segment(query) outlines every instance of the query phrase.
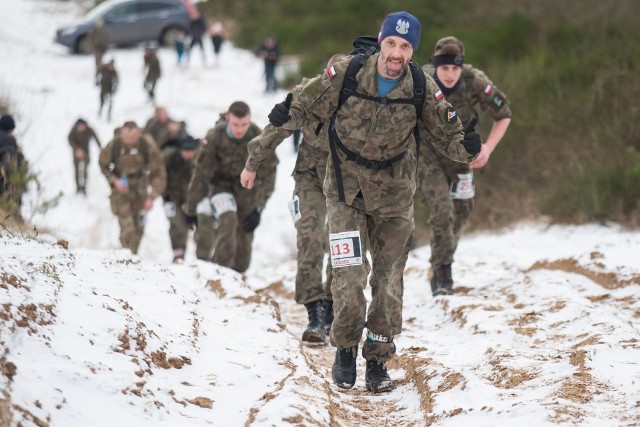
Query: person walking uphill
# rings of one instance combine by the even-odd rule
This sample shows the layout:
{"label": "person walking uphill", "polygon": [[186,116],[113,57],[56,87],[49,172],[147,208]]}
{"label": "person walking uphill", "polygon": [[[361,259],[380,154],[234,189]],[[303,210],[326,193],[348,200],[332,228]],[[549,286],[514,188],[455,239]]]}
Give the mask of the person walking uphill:
{"label": "person walking uphill", "polygon": [[220,123],[208,132],[206,138],[207,144],[199,151],[183,209],[190,222],[194,223],[196,214],[204,208],[200,201],[207,196],[211,185],[209,210],[211,210],[218,224],[215,238],[213,262],[240,272],[246,271],[250,264],[254,229],[259,225],[262,211],[274,188],[277,160],[274,155],[262,168],[263,178],[252,192],[241,187],[239,178],[248,157],[247,143],[261,132],[259,127],[251,122],[250,108],[246,103],[238,101],[231,104],[227,116],[227,120]]}
{"label": "person walking uphill", "polygon": [[425,144],[421,154],[418,169],[418,196],[431,212],[430,221],[432,232],[430,261],[432,270],[431,287],[433,296],[453,294],[453,283],[451,267],[462,229],[472,210],[475,191],[471,168],[481,168],[485,166],[491,154],[504,135],[511,121],[511,113],[508,99],[482,71],[470,65],[464,64],[464,45],[457,38],[449,36],[441,39],[436,43],[432,64],[427,64],[423,68],[426,74],[432,76],[447,99],[456,110],[462,123],[466,126],[479,115],[477,107],[488,114],[494,123],[477,159],[470,164],[455,162],[431,149],[429,144]]}
{"label": "person walking uphill", "polygon": [[[337,347],[332,373],[335,384],[342,388],[352,388],[356,380],[356,359],[363,329],[368,328],[361,353],[366,360],[365,381],[368,390],[377,393],[395,389],[395,382],[389,377],[385,364],[395,353],[394,335],[401,333],[402,322],[403,273],[414,229],[413,204],[416,170],[416,143],[427,134],[437,150],[457,161],[470,162],[480,150],[481,141],[477,132],[465,135],[453,107],[445,101],[433,79],[427,76],[410,59],[420,43],[420,22],[412,15],[404,11],[389,14],[384,21],[379,36],[380,52],[353,56],[337,63],[321,76],[311,79],[297,96],[275,106],[269,116],[270,123],[289,129],[301,128],[316,122],[329,123],[330,156],[324,185],[329,220],[331,261],[333,269],[332,291],[334,319],[330,335],[331,343]],[[364,292],[367,282],[367,270],[363,258],[362,242],[368,238],[372,261],[371,289],[372,299],[367,311]],[[361,67],[354,79],[344,79],[351,64]],[[343,84],[352,86],[347,91],[343,91]]]}
{"label": "person walking uphill", "polygon": [[88,34],[87,39],[94,55],[96,71],[96,86],[99,85],[98,75],[102,64],[102,59],[108,48],[110,40],[110,34],[104,26],[104,22],[100,19],[96,21],[94,26]]}
{"label": "person walking uphill", "polygon": [[153,141],[147,136],[143,136],[140,128],[133,122],[124,122],[121,129],[116,131],[114,137],[101,152],[99,158],[99,164],[102,172],[111,186],[111,210],[118,217],[120,228],[120,240],[122,247],[130,249],[133,254],[137,253],[144,229],[144,221],[147,211],[151,210],[155,198],[163,194],[166,186],[166,172],[161,152],[156,147]]}
{"label": "person walking uphill", "polygon": [[99,148],[102,148],[101,143],[95,132],[87,123],[84,119],[80,118],[75,123],[68,136],[68,140],[73,152],[74,169],[77,192],[86,195],[86,187],[88,171],[88,167],[90,160],[89,142],[94,139]]}
{"label": "person walking uphill", "polygon": [[144,88],[147,92],[151,101],[155,104],[155,87],[161,75],[161,69],[159,60],[154,48],[149,47],[144,48],[144,61],[145,77],[143,85]]}

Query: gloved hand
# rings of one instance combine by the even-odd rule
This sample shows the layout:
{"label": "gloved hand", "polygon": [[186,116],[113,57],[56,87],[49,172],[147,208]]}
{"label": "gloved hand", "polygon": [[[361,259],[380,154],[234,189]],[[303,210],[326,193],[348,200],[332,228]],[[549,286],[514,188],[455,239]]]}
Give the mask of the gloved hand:
{"label": "gloved hand", "polygon": [[260,222],[261,216],[262,208],[256,208],[243,220],[243,231],[248,232],[252,232],[256,229]]}
{"label": "gloved hand", "polygon": [[466,150],[469,154],[474,155],[480,153],[482,144],[481,138],[479,134],[475,130],[475,126],[478,120],[478,119],[474,117],[469,124],[469,126],[465,130],[465,134],[463,139],[461,142]]}
{"label": "gloved hand", "polygon": [[277,127],[281,127],[292,118],[289,113],[289,111],[292,99],[292,93],[289,93],[283,103],[279,103],[274,106],[272,110],[268,116],[269,121],[273,126]]}
{"label": "gloved hand", "polygon": [[186,223],[187,227],[191,230],[195,230],[195,229],[197,226],[197,216],[195,216],[185,215]]}

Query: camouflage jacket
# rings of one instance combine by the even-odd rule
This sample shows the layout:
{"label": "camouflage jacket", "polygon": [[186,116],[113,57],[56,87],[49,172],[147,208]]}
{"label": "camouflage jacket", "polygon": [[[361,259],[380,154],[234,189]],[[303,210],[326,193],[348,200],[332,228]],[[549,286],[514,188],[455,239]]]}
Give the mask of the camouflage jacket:
{"label": "camouflage jacket", "polygon": [[129,148],[119,136],[114,137],[100,152],[99,163],[101,170],[113,188],[114,182],[126,175],[130,183],[142,183],[139,185],[151,185],[150,197],[154,198],[163,194],[166,186],[166,171],[162,154],[149,137],[143,135]]}
{"label": "camouflage jacket", "polygon": [[169,120],[162,122],[155,117],[148,120],[143,130],[143,133],[150,135],[158,148],[162,148],[162,146],[170,139],[168,126]]}
{"label": "camouflage jacket", "polygon": [[204,197],[208,195],[210,187],[214,193],[229,192],[237,198],[249,191],[254,191],[253,199],[256,207],[263,207],[273,191],[275,183],[276,168],[278,161],[276,156],[272,155],[259,170],[260,176],[252,190],[243,189],[240,182],[240,176],[248,157],[247,143],[254,137],[260,134],[260,128],[252,123],[244,137],[240,141],[230,137],[227,132],[227,122],[222,122],[209,131],[206,137],[207,145],[201,149],[196,158],[196,164],[187,194],[187,200],[184,206],[185,214],[194,215],[197,203]]}
{"label": "camouflage jacket", "polygon": [[101,143],[95,132],[91,127],[87,126],[83,132],[79,132],[74,126],[68,136],[68,140],[70,145],[74,151],[74,157],[75,155],[75,150],[78,149],[85,151],[85,158],[88,159],[89,153],[89,143],[92,138],[96,141],[97,145],[101,148]]}
{"label": "camouflage jacket", "polygon": [[102,92],[114,93],[117,89],[118,81],[118,74],[116,70],[109,67],[108,64],[103,64],[100,69],[100,83]]}
{"label": "camouflage jacket", "polygon": [[[503,92],[499,90],[485,74],[484,72],[468,64],[464,64],[459,87],[450,94],[445,95],[446,99],[456,110],[462,123],[466,127],[471,119],[479,114],[476,108],[478,106],[492,118],[498,120],[511,117],[511,112],[509,106],[509,101]],[[428,64],[423,67],[424,72],[428,75],[433,77],[435,73],[434,65]]]}
{"label": "camouflage jacket", "polygon": [[88,40],[94,51],[106,52],[110,39],[110,35],[108,31],[104,28],[99,28],[94,26],[94,28],[89,32],[88,36]]}
{"label": "camouflage jacket", "polygon": [[147,74],[146,79],[158,79],[161,75],[161,70],[159,61],[157,55],[154,53],[150,53],[144,56],[144,63],[147,70]]}
{"label": "camouflage jacket", "polygon": [[[258,168],[265,160],[274,155],[276,149],[282,141],[291,135],[294,131],[289,129],[281,128],[277,128],[269,123],[264,129],[262,133],[250,141],[248,145],[249,156],[245,165],[246,169],[253,172],[257,171]],[[319,137],[314,134],[318,125],[316,122],[313,126],[308,126],[302,129],[303,136],[303,140],[298,157],[298,162],[302,168],[306,163],[314,163],[307,166],[312,167],[320,162],[326,162],[329,154],[329,145],[326,130],[328,124],[323,124]],[[301,85],[296,86],[291,92],[298,96],[308,79],[304,78]]]}
{"label": "camouflage jacket", "polygon": [[[416,146],[413,130],[417,120],[415,108],[410,104],[384,104],[351,96],[337,113],[335,129],[340,140],[349,150],[370,160],[384,161],[406,152],[405,156],[390,167],[380,170],[368,169],[346,159],[346,155],[338,149],[346,203],[351,204],[358,193],[362,192],[367,208],[374,209],[412,199],[416,186]],[[352,56],[334,64],[331,75],[327,73],[310,80],[292,102],[290,112],[292,119],[283,126],[288,129],[302,128],[319,122],[328,123],[337,108],[346,69]],[[453,107],[443,99],[435,81],[427,75],[424,106],[418,123],[421,139],[431,141],[436,149],[454,160],[468,162],[473,159],[460,143],[463,137],[463,129],[459,120],[450,115]],[[378,97],[376,66],[379,54],[374,54],[357,74],[358,92]],[[390,99],[410,99],[413,95],[413,79],[407,68],[403,78],[393,90],[386,95]],[[337,196],[337,184],[331,157],[324,185],[326,196]]]}
{"label": "camouflage jacket", "polygon": [[190,161],[185,161],[176,147],[170,147],[162,151],[163,152],[167,176],[167,185],[163,195],[163,199],[171,201],[180,207],[186,200],[187,191],[189,184],[195,165],[195,155]]}

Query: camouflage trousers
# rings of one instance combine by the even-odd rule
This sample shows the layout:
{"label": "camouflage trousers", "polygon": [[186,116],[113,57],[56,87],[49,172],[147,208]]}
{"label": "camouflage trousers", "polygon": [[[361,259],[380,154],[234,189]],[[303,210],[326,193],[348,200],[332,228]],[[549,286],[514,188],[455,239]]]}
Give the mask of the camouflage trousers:
{"label": "camouflage trousers", "polygon": [[146,76],[143,84],[144,88],[152,99],[155,97],[155,89],[158,78],[159,77],[153,76]]}
{"label": "camouflage trousers", "polygon": [[173,249],[186,249],[187,242],[189,229],[186,222],[186,216],[181,209],[174,209],[176,214],[169,219],[169,232],[172,248]]}
{"label": "camouflage trousers", "polygon": [[198,224],[194,233],[194,238],[196,245],[196,254],[197,258],[202,260],[211,261],[212,257],[213,249],[216,237],[216,228],[218,225],[214,216],[202,214],[197,214],[197,220]]}
{"label": "camouflage trousers", "polygon": [[76,186],[78,190],[86,187],[87,178],[88,174],[88,170],[89,160],[87,156],[83,158],[79,158],[74,156],[74,166],[75,178]]}
{"label": "camouflage trousers", "polygon": [[330,285],[332,276],[332,270],[329,262],[326,269],[327,277],[326,283],[322,279],[322,271],[325,254],[328,246],[328,229],[325,224],[327,215],[326,199],[322,188],[324,173],[319,174],[314,169],[308,170],[297,170],[294,174],[295,181],[294,196],[298,197],[301,217],[295,222],[297,246],[297,268],[295,286],[295,301],[300,304],[306,304],[323,299],[331,299]]}
{"label": "camouflage trousers", "polygon": [[463,228],[473,209],[473,199],[453,199],[450,193],[450,184],[457,179],[457,174],[467,173],[471,170],[467,164],[459,163],[438,156],[430,150],[421,152],[417,178],[417,193],[422,203],[429,208],[430,214],[429,223],[432,231],[430,263],[433,269],[450,264],[454,261],[454,256]]}
{"label": "camouflage trousers", "polygon": [[[333,196],[327,198],[330,230],[331,234],[359,230],[361,242],[368,238],[372,262],[372,272],[369,283],[371,287],[372,299],[367,311],[364,290],[367,284],[368,267],[366,263],[354,266],[334,268],[331,289],[333,297],[334,319],[331,331],[331,341],[333,345],[343,348],[352,347],[359,343],[364,327],[369,333],[391,339],[401,332],[402,324],[403,290],[403,274],[414,232],[413,199],[373,210],[367,210],[363,198],[357,196],[350,207]],[[387,361],[395,354],[395,343],[367,338],[363,346],[363,357],[368,360]]]}
{"label": "camouflage trousers", "polygon": [[146,211],[144,211],[144,204],[146,199],[146,195],[131,193],[124,195],[113,192],[110,198],[112,211],[118,218],[120,229],[120,241],[123,248],[130,249],[133,254],[137,253],[144,229],[144,219],[146,215]]}

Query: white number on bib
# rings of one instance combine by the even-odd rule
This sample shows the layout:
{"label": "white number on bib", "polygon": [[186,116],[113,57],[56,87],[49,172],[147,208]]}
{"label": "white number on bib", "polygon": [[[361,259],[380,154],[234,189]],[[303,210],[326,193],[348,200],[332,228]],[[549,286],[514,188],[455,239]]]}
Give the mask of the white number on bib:
{"label": "white number on bib", "polygon": [[360,235],[359,231],[349,231],[340,233],[330,234],[330,251],[332,267],[335,268],[345,267],[357,265],[362,265],[363,261],[363,257],[361,249]]}
{"label": "white number on bib", "polygon": [[458,182],[452,182],[450,189],[450,193],[453,199],[472,199],[475,195],[475,189],[473,181],[473,172],[462,174],[458,174]]}
{"label": "white number on bib", "polygon": [[219,193],[211,197],[211,204],[213,208],[213,212],[216,218],[220,218],[221,215],[227,212],[237,212],[237,207],[236,202],[232,194],[224,192],[226,193]]}
{"label": "white number on bib", "polygon": [[209,216],[213,216],[213,210],[210,199],[207,197],[205,197],[197,204],[196,209],[196,213],[199,214]]}
{"label": "white number on bib", "polygon": [[300,201],[298,196],[296,195],[288,204],[289,211],[294,223],[301,219],[302,215],[300,209]]}

